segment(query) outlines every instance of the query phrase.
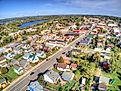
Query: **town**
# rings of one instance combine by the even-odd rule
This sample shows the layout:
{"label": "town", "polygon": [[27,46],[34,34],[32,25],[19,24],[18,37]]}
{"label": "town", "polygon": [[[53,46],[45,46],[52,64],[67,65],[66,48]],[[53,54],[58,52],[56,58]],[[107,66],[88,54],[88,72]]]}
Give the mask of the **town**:
{"label": "town", "polygon": [[88,16],[51,16],[48,20],[48,17],[44,17],[45,21],[28,27],[22,28],[18,28],[19,24],[26,23],[25,20],[16,23],[12,22],[5,24],[0,24],[0,90],[7,91],[66,91],[121,91],[121,18],[117,19],[108,17],[94,16]]}

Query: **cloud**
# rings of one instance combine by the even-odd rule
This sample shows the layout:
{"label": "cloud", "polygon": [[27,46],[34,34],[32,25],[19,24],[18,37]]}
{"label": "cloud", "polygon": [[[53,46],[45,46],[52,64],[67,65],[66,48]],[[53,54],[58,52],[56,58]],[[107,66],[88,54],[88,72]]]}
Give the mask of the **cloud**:
{"label": "cloud", "polygon": [[90,10],[91,11],[98,12],[102,13],[101,12],[113,13],[117,14],[117,13],[121,15],[121,9],[120,11],[121,7],[121,0],[52,0],[55,2],[54,5],[58,5],[59,7],[59,5],[69,7],[67,8],[71,7],[76,8],[80,8],[81,10],[84,9],[89,11]]}
{"label": "cloud", "polygon": [[121,5],[121,1],[119,0],[55,0],[56,3],[62,5],[68,5],[76,7],[87,7],[91,8],[92,6],[92,8],[94,7],[101,8],[105,7],[109,8],[107,7],[115,8],[119,8],[120,10]]}

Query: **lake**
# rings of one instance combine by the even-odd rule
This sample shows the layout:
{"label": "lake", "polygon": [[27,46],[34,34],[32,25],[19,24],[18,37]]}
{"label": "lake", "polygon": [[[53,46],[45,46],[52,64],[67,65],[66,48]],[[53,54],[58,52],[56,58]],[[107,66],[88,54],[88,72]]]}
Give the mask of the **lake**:
{"label": "lake", "polygon": [[27,27],[40,23],[47,22],[49,20],[35,20],[37,21],[32,21],[24,23],[19,26],[19,28],[23,28]]}

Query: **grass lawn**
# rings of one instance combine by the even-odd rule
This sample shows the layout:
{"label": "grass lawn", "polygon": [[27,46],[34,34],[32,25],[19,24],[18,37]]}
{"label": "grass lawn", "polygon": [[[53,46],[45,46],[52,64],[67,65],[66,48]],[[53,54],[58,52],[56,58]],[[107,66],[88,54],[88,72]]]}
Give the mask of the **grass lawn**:
{"label": "grass lawn", "polygon": [[62,72],[53,67],[52,70],[59,73],[60,72]]}
{"label": "grass lawn", "polygon": [[13,81],[14,80],[18,77],[20,76],[18,75],[14,72],[14,71],[12,67],[9,69],[9,72],[3,75],[7,77],[9,81]]}
{"label": "grass lawn", "polygon": [[90,34],[86,37],[89,38],[93,38],[94,35],[92,34]]}
{"label": "grass lawn", "polygon": [[33,67],[37,65],[39,63],[31,63],[29,64]]}
{"label": "grass lawn", "polygon": [[51,90],[52,91],[56,91],[58,87],[58,83],[57,85],[49,83],[48,82],[46,88]]}
{"label": "grass lawn", "polygon": [[13,58],[18,59],[22,57],[24,56],[20,54],[18,54]]}

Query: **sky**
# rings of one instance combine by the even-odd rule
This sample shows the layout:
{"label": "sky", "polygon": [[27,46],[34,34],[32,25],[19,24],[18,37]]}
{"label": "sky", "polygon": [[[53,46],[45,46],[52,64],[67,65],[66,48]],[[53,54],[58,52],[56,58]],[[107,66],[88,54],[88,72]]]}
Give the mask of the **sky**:
{"label": "sky", "polygon": [[65,14],[63,15],[70,14],[80,14],[97,15],[103,15],[116,16],[121,17],[121,0],[0,0],[0,19],[16,17],[29,16],[46,15],[60,15]]}

